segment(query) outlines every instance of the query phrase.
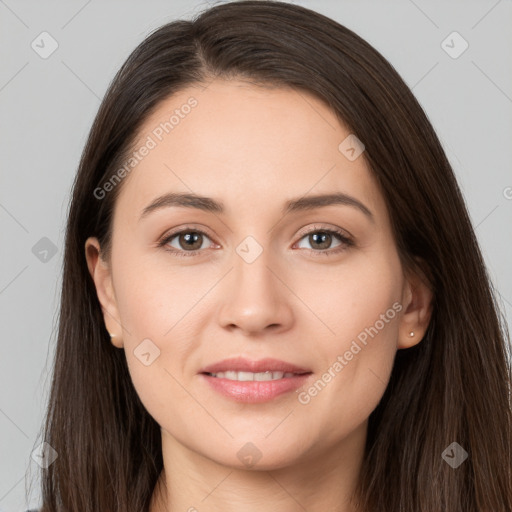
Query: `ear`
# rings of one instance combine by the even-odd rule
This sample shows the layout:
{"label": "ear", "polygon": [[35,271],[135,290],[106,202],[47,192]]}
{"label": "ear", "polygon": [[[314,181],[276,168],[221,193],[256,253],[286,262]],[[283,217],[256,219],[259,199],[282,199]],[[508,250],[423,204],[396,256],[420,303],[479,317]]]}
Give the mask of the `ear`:
{"label": "ear", "polygon": [[112,335],[111,340],[112,344],[118,348],[123,348],[123,344],[122,337],[123,333],[113,287],[111,271],[109,265],[102,258],[100,254],[100,245],[96,237],[90,237],[86,240],[85,247],[85,255],[89,272],[95,284],[97,295],[102,308],[105,325],[108,332]]}
{"label": "ear", "polygon": [[[402,349],[409,348],[419,343],[423,338],[428,327],[431,318],[433,294],[429,284],[426,279],[418,273],[411,272],[406,275],[403,289],[402,298],[402,302],[404,309],[400,322],[399,328],[397,349]],[[411,337],[411,332],[414,333]]]}

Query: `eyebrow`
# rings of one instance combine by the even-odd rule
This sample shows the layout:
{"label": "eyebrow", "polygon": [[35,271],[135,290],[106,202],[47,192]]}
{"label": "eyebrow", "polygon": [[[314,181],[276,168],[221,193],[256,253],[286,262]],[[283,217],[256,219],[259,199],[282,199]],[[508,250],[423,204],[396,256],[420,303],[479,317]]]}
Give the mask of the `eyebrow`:
{"label": "eyebrow", "polygon": [[[139,221],[158,209],[173,207],[184,207],[202,210],[209,212],[223,214],[226,209],[223,203],[210,197],[202,196],[192,193],[168,193],[158,197],[143,209]],[[365,205],[355,198],[349,195],[342,193],[333,193],[331,194],[325,194],[308,196],[292,199],[286,202],[281,213],[285,215],[293,212],[306,211],[333,205],[344,205],[356,208],[362,212],[373,223],[375,223],[375,219],[372,213]]]}

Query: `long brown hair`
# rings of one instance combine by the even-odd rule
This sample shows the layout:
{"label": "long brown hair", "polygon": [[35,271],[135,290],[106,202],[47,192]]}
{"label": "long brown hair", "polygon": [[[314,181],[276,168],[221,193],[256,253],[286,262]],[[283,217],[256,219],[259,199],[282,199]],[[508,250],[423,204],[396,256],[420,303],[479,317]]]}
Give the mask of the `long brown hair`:
{"label": "long brown hair", "polygon": [[[365,456],[357,493],[361,511],[511,512],[512,508],[512,424],[511,391],[512,374],[506,348],[510,338],[454,174],[436,134],[417,100],[389,62],[358,35],[327,17],[298,5],[267,1],[240,1],[213,6],[191,21],[173,21],[154,31],[135,49],[114,78],[102,102],[89,135],[75,179],[67,224],[58,336],[51,391],[43,435],[59,456],[42,474],[43,512],[147,512],[156,481],[163,467],[159,426],[144,408],[132,384],[123,351],[112,346],[85,258],[84,245],[88,237],[97,236],[105,259],[109,260],[113,209],[122,182],[100,200],[94,192],[113,176],[129,153],[142,123],[163,99],[189,85],[205,83],[216,77],[240,77],[259,83],[292,88],[309,93],[324,101],[365,145],[364,155],[385,199],[403,268],[423,274],[434,292],[432,319],[422,342],[410,349],[398,351],[386,393],[370,416]],[[455,441],[469,454],[457,469],[447,463],[442,453]]]}

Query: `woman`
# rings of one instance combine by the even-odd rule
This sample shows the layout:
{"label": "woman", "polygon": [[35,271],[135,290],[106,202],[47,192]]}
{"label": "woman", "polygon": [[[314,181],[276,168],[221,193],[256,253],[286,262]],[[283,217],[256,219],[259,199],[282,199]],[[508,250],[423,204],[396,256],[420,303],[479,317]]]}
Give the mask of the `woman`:
{"label": "woman", "polygon": [[176,21],[159,28],[135,49],[116,76],[99,109],[76,175],[67,227],[60,321],[54,376],[43,439],[59,454],[43,473],[43,512],[66,511],[291,510],[382,511],[512,511],[510,364],[507,358],[508,337],[459,188],[435,131],[407,86],[378,52],[350,30],[309,9],[279,2],[243,1],[214,6],[193,21]]}

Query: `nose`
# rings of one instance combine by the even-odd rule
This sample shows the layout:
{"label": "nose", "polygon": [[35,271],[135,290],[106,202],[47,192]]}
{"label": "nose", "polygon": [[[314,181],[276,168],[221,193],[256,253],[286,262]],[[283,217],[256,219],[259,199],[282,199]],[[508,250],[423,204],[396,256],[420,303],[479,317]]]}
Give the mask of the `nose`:
{"label": "nose", "polygon": [[235,253],[233,259],[233,268],[220,291],[222,295],[218,321],[222,327],[231,330],[239,330],[247,335],[255,335],[271,331],[275,333],[290,329],[294,321],[294,315],[292,307],[293,294],[285,284],[287,280],[281,267],[271,260],[268,250],[264,250],[254,261],[249,262]]}

